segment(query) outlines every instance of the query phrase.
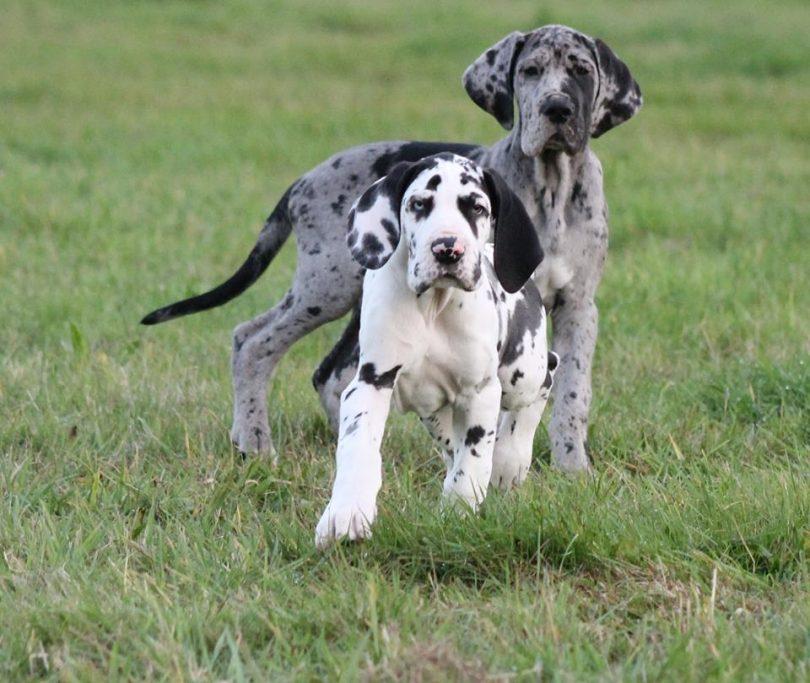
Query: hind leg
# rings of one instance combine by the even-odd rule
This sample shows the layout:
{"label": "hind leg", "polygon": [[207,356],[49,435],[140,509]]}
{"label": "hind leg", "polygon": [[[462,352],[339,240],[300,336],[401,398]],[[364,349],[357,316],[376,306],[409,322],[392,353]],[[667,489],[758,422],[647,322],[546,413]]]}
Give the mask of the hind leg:
{"label": "hind leg", "polygon": [[360,304],[355,305],[351,318],[336,345],[324,359],[313,375],[312,382],[319,395],[322,406],[334,432],[338,434],[341,395],[356,373],[359,355]]}
{"label": "hind leg", "polygon": [[266,313],[237,327],[233,336],[232,368],[234,392],[234,411],[231,440],[242,453],[261,453],[276,457],[269,428],[266,398],[267,386],[280,359],[297,340],[318,327],[345,314],[358,295],[354,289],[344,289],[341,296],[330,296],[325,301],[322,293],[314,292],[311,287],[299,288],[298,283],[311,281],[296,275],[296,283],[279,304]]}

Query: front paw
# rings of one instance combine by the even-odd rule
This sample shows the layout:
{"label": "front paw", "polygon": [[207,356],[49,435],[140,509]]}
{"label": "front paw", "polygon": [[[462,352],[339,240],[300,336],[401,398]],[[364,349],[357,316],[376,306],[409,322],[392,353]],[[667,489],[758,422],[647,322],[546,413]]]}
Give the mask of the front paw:
{"label": "front paw", "polygon": [[482,486],[462,470],[449,472],[445,479],[442,496],[442,509],[453,508],[471,510],[475,512],[486,496],[486,486]]}
{"label": "front paw", "polygon": [[322,549],[343,538],[347,538],[353,541],[371,537],[371,526],[377,514],[375,499],[362,500],[358,497],[342,496],[333,495],[316,527],[315,539],[316,547]]}
{"label": "front paw", "polygon": [[494,462],[490,481],[491,485],[496,486],[499,490],[506,491],[519,486],[524,482],[530,469],[529,464],[522,463],[514,459],[506,459]]}

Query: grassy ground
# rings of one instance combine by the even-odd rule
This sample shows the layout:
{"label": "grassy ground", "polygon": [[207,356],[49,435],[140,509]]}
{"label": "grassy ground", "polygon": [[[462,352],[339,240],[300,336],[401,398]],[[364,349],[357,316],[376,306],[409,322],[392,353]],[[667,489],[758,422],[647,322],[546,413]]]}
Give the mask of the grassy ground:
{"label": "grassy ground", "polygon": [[[324,679],[673,680],[808,680],[808,536],[810,428],[810,286],[810,143],[810,9],[804,0],[772,2],[421,2],[0,2],[0,292],[0,679]],[[295,255],[291,245],[258,285],[229,307],[154,329],[138,328],[138,318],[153,307],[214,284],[240,264],[267,213],[290,180],[334,151],[361,141],[401,137],[494,141],[499,127],[465,98],[459,79],[464,67],[506,32],[563,22],[605,38],[632,67],[647,97],[640,116],[593,144],[603,162],[612,214],[611,253],[599,300],[602,315],[591,438],[599,475],[594,483],[567,480],[549,468],[545,430],[537,435],[535,473],[520,493],[490,497],[480,518],[442,518],[436,511],[442,466],[416,421],[398,416],[388,429],[380,521],[373,542],[320,555],[313,548],[313,528],[328,495],[334,446],[308,381],[310,372],[340,331],[334,324],[305,339],[284,361],[269,397],[281,463],[243,462],[229,450],[229,330],[276,300],[291,278]]]}

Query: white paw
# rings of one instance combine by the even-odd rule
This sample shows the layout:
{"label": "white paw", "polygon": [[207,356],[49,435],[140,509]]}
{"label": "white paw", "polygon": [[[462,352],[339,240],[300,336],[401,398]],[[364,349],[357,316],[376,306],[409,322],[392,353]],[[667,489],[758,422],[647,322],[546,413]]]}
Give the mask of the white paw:
{"label": "white paw", "polygon": [[475,512],[486,496],[486,486],[481,486],[470,476],[461,471],[449,472],[444,481],[442,500],[442,508],[454,507],[470,509]]}
{"label": "white paw", "polygon": [[322,549],[343,538],[347,538],[353,541],[371,537],[371,526],[376,516],[376,503],[374,499],[363,500],[341,496],[337,498],[333,495],[316,527],[315,539],[316,547]]}
{"label": "white paw", "polygon": [[530,468],[529,464],[522,463],[515,459],[505,459],[501,462],[495,461],[493,466],[490,483],[501,490],[505,491],[521,485],[525,480],[528,474]]}

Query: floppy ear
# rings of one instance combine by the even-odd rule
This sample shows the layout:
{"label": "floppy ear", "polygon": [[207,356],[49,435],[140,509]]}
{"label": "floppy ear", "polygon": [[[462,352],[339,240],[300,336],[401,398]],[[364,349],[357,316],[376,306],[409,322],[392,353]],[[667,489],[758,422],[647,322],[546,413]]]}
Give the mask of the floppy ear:
{"label": "floppy ear", "polygon": [[519,290],[533,274],[543,258],[543,252],[537,236],[536,230],[521,201],[496,172],[488,169],[484,171],[485,185],[492,205],[494,225],[494,269],[500,283],[507,292],[513,293]]}
{"label": "floppy ear", "polygon": [[464,71],[462,82],[471,99],[480,107],[496,118],[505,129],[510,130],[514,123],[513,98],[513,84],[514,66],[525,41],[525,35],[519,32],[513,32],[487,50]]}
{"label": "floppy ear", "polygon": [[419,163],[400,162],[390,169],[388,174],[367,188],[350,210],[348,224],[347,244],[354,259],[367,269],[378,269],[386,263],[397,247],[400,237],[400,207],[403,195],[416,173],[421,167]]}
{"label": "floppy ear", "polygon": [[599,74],[598,92],[592,117],[591,136],[597,138],[604,133],[632,117],[642,107],[642,96],[639,86],[632,76],[629,69],[602,40],[595,38],[594,44]]}

